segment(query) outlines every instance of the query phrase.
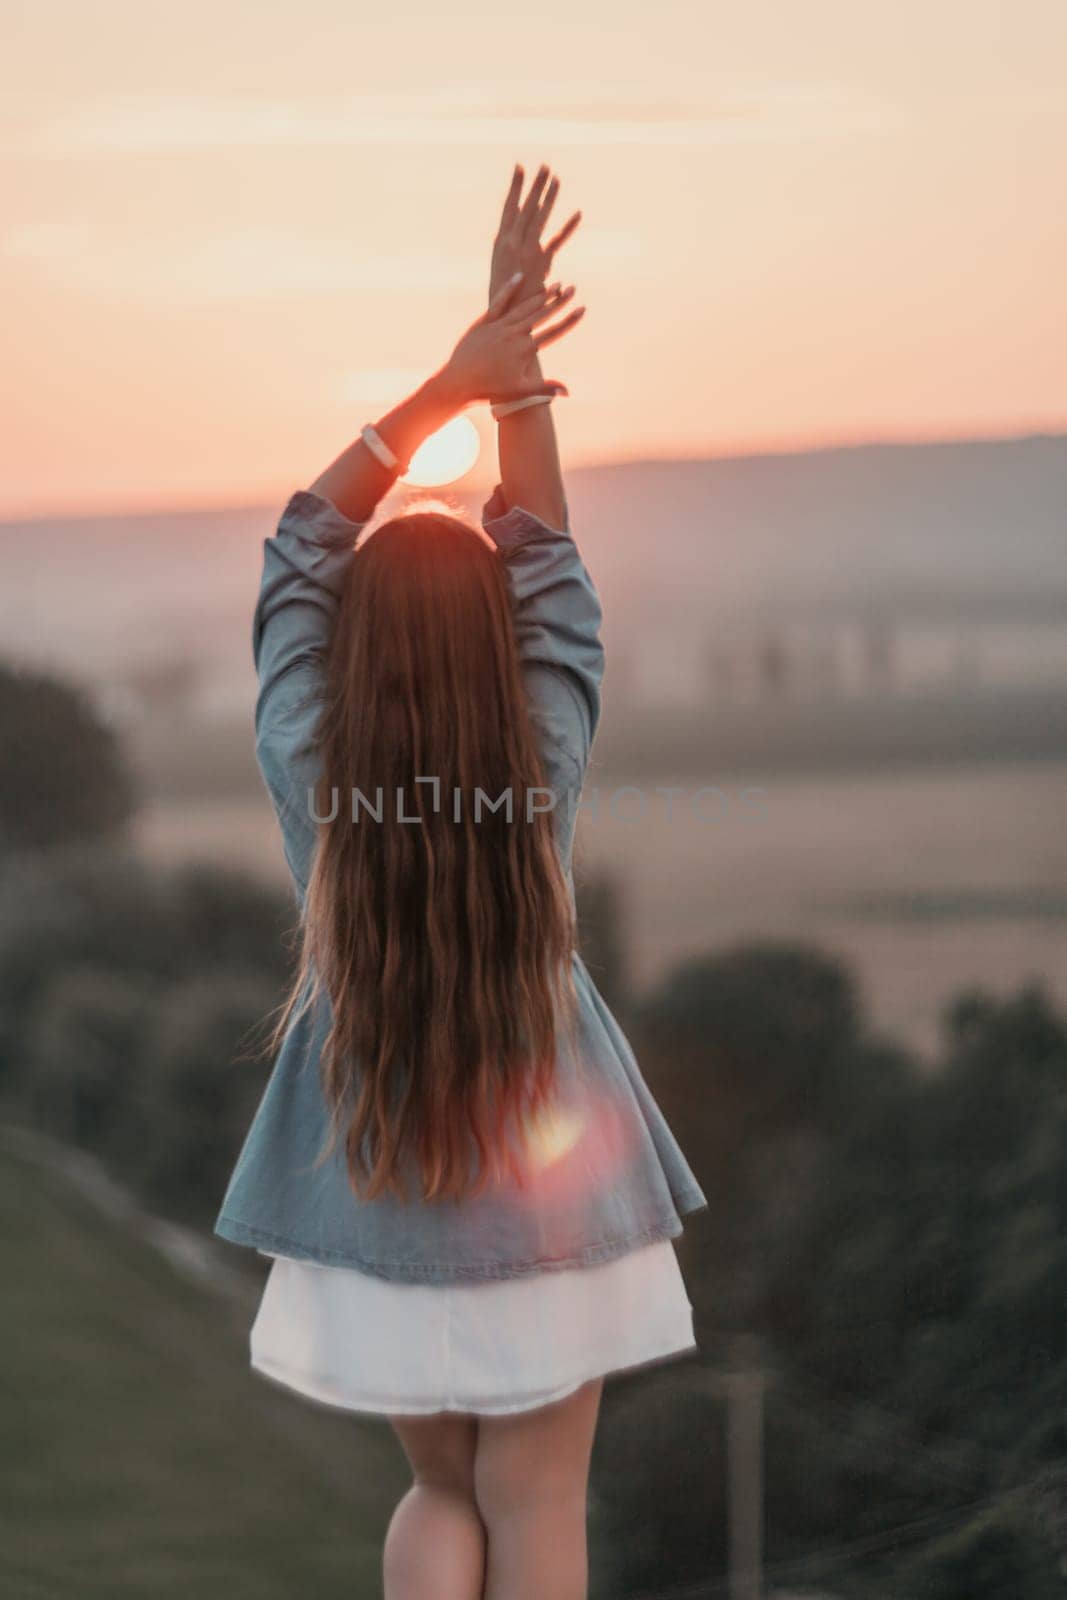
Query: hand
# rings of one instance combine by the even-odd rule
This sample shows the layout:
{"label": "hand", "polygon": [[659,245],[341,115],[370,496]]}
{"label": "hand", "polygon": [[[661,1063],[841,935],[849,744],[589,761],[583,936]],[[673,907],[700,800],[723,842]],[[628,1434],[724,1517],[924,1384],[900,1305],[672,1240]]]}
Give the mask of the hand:
{"label": "hand", "polygon": [[574,297],[574,286],[563,289],[557,284],[519,300],[521,273],[516,271],[498,292],[484,315],[476,320],[460,340],[441,373],[441,379],[460,407],[480,400],[501,401],[537,395],[567,395],[566,387],[557,381],[541,378],[537,352],[567,334],[584,315],[584,306],[575,309],[550,326],[540,327]]}
{"label": "hand", "polygon": [[524,174],[521,166],[516,164],[493,247],[489,291],[490,303],[516,271],[522,273],[522,292],[529,295],[545,284],[556,253],[576,229],[581,219],[581,213],[577,211],[547,244],[542,245],[541,239],[559,191],[559,179],[549,174],[548,166],[542,165],[534,179],[525,202],[520,204]]}

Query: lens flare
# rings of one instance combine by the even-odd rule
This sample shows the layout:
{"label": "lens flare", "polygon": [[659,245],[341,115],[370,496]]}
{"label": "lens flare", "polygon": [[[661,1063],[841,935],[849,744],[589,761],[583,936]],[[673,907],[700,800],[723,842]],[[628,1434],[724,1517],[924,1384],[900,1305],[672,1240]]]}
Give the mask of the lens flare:
{"label": "lens flare", "polygon": [[520,1211],[537,1210],[542,1237],[564,1252],[575,1207],[616,1184],[639,1136],[637,1108],[600,1088],[587,1084],[582,1090],[557,1097],[550,1106],[524,1119],[521,1131],[521,1184],[505,1188],[506,1204]]}
{"label": "lens flare", "polygon": [[437,487],[454,482],[468,472],[479,458],[480,440],[476,427],[466,415],[458,415],[426,439],[414,454],[402,481],[411,486]]}
{"label": "lens flare", "polygon": [[562,1107],[545,1109],[528,1123],[525,1131],[529,1163],[533,1171],[541,1171],[559,1161],[571,1151],[577,1143],[585,1126],[585,1117],[575,1109]]}

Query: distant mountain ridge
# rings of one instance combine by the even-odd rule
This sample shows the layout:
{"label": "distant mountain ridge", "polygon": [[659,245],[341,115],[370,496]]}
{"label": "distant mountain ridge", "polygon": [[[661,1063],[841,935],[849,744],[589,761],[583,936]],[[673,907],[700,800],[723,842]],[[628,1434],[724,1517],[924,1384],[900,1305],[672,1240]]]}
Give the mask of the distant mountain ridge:
{"label": "distant mountain ridge", "polygon": [[[742,619],[826,620],[874,610],[908,620],[952,623],[998,619],[1024,624],[1067,619],[1067,434],[987,441],[868,445],[799,453],[629,463],[580,468],[567,473],[571,522],[604,598],[609,641],[667,630],[673,638]],[[281,506],[130,516],[0,523],[0,653],[51,663],[92,679],[111,678],[126,666],[190,656],[218,671],[249,675],[248,632],[263,538],[271,532]],[[483,497],[452,493],[451,498],[475,516]]]}
{"label": "distant mountain ridge", "polygon": [[644,560],[643,601],[661,592],[680,607],[823,615],[872,601],[931,617],[1067,615],[1067,435],[1040,435],[995,441],[868,445],[802,453],[640,463],[581,470],[568,475],[569,506],[599,581],[610,583],[614,549],[621,546]]}

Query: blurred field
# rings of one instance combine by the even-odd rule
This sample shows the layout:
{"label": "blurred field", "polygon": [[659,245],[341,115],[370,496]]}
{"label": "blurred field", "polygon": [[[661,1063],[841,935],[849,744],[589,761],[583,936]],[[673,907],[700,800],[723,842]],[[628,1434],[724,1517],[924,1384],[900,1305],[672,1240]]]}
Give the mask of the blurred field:
{"label": "blurred field", "polygon": [[226,1595],[229,1600],[289,1600],[301,1593],[327,1600],[377,1593],[380,1540],[389,1509],[406,1481],[401,1459],[384,1427],[330,1414],[274,1389],[247,1367],[247,1329],[253,1302],[229,1304],[183,1278],[153,1248],[95,1211],[60,1177],[4,1146],[0,1151],[0,1253],[7,1305],[0,1326],[0,1368],[6,1393],[0,1491],[9,1533],[0,1544],[0,1594],[21,1600],[159,1600]]}
{"label": "blurred field", "polygon": [[[1000,995],[1035,977],[1067,999],[1067,847],[1062,821],[1067,808],[1067,763],[1057,760],[846,774],[729,777],[706,795],[699,815],[692,798],[703,781],[678,772],[649,779],[605,772],[597,761],[579,817],[575,861],[578,878],[606,873],[618,886],[624,906],[628,978],[637,991],[661,980],[674,964],[746,937],[800,939],[849,958],[877,1025],[928,1054],[936,1050],[942,1010],[950,994],[973,983]],[[149,860],[170,863],[197,860],[235,866],[288,887],[276,821],[261,783],[253,798],[157,800],[143,806],[136,820],[136,841]]]}

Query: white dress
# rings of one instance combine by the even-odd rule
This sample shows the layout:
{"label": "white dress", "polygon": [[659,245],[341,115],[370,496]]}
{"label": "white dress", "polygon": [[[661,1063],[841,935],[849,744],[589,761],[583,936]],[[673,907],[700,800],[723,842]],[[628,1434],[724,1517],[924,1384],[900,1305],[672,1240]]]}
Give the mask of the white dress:
{"label": "white dress", "polygon": [[361,1412],[404,1415],[449,1411],[492,1415],[524,1411],[562,1398],[592,1378],[643,1365],[695,1348],[691,1308],[671,1239],[639,1247],[606,1263],[483,1282],[431,1285],[390,1282],[353,1269],[274,1255],[250,1338],[252,1367],[262,1375],[317,1401]]}

